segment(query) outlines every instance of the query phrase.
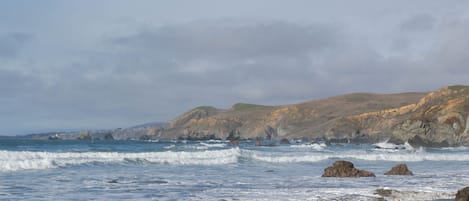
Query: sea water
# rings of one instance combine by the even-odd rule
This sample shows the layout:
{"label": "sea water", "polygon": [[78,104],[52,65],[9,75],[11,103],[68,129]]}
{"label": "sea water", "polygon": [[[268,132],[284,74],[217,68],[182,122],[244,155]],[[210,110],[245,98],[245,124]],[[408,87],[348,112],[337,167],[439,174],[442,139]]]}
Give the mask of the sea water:
{"label": "sea water", "polygon": [[[414,148],[409,145],[394,145],[386,142],[375,144],[346,144],[302,143],[274,146],[254,146],[254,142],[246,141],[234,147],[225,141],[91,141],[3,139],[0,142],[0,200],[374,200],[381,196],[374,193],[378,189],[394,190],[393,195],[385,198],[389,200],[442,200],[453,199],[457,190],[469,185],[469,148]],[[321,178],[323,170],[337,160],[347,160],[353,162],[356,168],[374,172],[377,177],[363,178]],[[415,176],[385,176],[384,173],[398,163],[406,163]]]}

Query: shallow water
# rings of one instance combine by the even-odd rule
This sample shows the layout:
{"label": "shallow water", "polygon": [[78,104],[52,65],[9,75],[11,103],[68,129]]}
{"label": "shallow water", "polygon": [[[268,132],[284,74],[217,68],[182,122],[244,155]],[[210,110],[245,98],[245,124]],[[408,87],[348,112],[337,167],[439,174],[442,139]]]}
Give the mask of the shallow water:
{"label": "shallow water", "polygon": [[[409,146],[397,146],[390,144],[365,145],[339,144],[327,146],[323,144],[296,144],[271,147],[255,147],[253,142],[244,142],[238,147],[234,147],[223,141],[183,142],[107,141],[47,141],[9,139],[0,141],[0,200],[372,200],[380,196],[373,194],[376,189],[392,189],[398,191],[395,196],[402,200],[425,200],[452,199],[457,190],[469,184],[469,148],[415,149]],[[374,178],[322,178],[323,169],[339,159],[351,160],[357,168],[372,171],[378,176]],[[416,176],[388,176],[382,175],[393,166],[404,161]],[[392,200],[393,196],[386,199]]]}

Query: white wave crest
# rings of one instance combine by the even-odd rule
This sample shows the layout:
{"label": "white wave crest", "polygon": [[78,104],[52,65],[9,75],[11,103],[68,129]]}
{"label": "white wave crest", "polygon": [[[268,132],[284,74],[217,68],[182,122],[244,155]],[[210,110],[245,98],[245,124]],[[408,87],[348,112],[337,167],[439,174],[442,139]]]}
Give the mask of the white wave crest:
{"label": "white wave crest", "polygon": [[393,149],[397,150],[399,149],[414,150],[414,148],[407,142],[403,143],[405,144],[399,145],[387,142],[390,140],[386,140],[386,141],[373,144],[374,147],[378,149]]}
{"label": "white wave crest", "polygon": [[12,171],[34,169],[45,169],[62,167],[70,165],[76,165],[95,162],[102,162],[106,163],[132,161],[137,161],[141,160],[156,163],[183,165],[216,165],[233,163],[237,163],[240,153],[239,148],[231,148],[233,149],[215,150],[211,150],[195,152],[172,152],[174,151],[158,152],[128,153],[108,152],[85,152],[81,153],[75,152],[51,152],[11,151],[0,151],[0,171]]}
{"label": "white wave crest", "polygon": [[285,163],[306,162],[315,162],[328,159],[328,155],[326,154],[304,155],[299,156],[289,155],[283,155],[279,153],[274,154],[270,153],[264,153],[256,151],[247,150],[243,150],[242,152],[242,156],[249,159],[257,161],[267,162],[274,163]]}
{"label": "white wave crest", "polygon": [[290,147],[295,148],[306,148],[320,151],[325,149],[328,146],[324,143],[313,143],[311,144],[304,144],[294,145],[290,145]]}
{"label": "white wave crest", "polygon": [[208,143],[200,142],[200,145],[212,148],[212,147],[217,148],[221,148],[226,147],[226,144],[216,143]]}
{"label": "white wave crest", "polygon": [[363,152],[333,153],[303,153],[302,155],[298,155],[278,153],[268,153],[257,151],[245,150],[241,151],[243,157],[253,160],[258,161],[274,163],[286,163],[309,162],[316,162],[324,160],[333,159],[341,159],[375,161],[386,161],[405,162],[428,161],[469,161],[469,155],[465,154],[455,154],[433,153],[428,153],[422,150],[414,152],[385,153],[373,153],[362,151]]}

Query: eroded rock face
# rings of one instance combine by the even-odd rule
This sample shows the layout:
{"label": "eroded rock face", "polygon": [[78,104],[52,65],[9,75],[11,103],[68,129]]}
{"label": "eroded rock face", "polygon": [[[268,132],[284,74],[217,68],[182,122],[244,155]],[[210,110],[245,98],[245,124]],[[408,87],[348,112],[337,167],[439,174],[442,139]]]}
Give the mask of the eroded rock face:
{"label": "eroded rock face", "polygon": [[363,170],[355,169],[353,163],[352,163],[348,161],[335,161],[332,167],[327,167],[324,171],[324,175],[323,173],[322,177],[376,177],[374,176],[376,175],[371,172]]}
{"label": "eroded rock face", "polygon": [[456,195],[455,201],[469,201],[469,187],[465,187],[465,188],[459,190]]}
{"label": "eroded rock face", "polygon": [[394,141],[403,143],[407,141],[413,146],[433,147],[462,146],[469,144],[468,120],[469,108],[469,87],[465,86],[452,86],[442,88],[434,92],[428,94],[415,103],[396,108],[365,113],[349,117],[350,121],[355,121],[359,126],[362,133],[372,136],[380,137],[384,139],[391,137]]}
{"label": "eroded rock face", "polygon": [[392,169],[385,173],[383,174],[386,175],[413,175],[413,174],[408,168],[406,164],[399,164],[393,167],[392,168]]}

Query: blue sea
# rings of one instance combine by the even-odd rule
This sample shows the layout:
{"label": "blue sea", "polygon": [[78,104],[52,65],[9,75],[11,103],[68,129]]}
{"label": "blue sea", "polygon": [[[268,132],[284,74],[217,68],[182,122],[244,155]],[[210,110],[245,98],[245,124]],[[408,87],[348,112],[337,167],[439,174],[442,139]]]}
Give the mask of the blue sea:
{"label": "blue sea", "polygon": [[[255,146],[253,141],[240,142],[239,146],[233,146],[225,141],[93,141],[55,140],[2,139],[0,143],[0,200],[218,200],[374,200],[381,196],[374,194],[376,189],[388,189],[396,192],[386,200],[445,200],[454,198],[456,190],[469,185],[469,148],[462,147],[452,148],[415,148],[408,145],[395,145],[385,142],[374,144],[333,144],[297,142],[288,145],[268,146]],[[353,162],[357,168],[375,172],[376,178],[321,178],[323,170],[337,160],[347,160]],[[406,163],[415,176],[388,176],[382,175],[393,166],[400,163]]]}

